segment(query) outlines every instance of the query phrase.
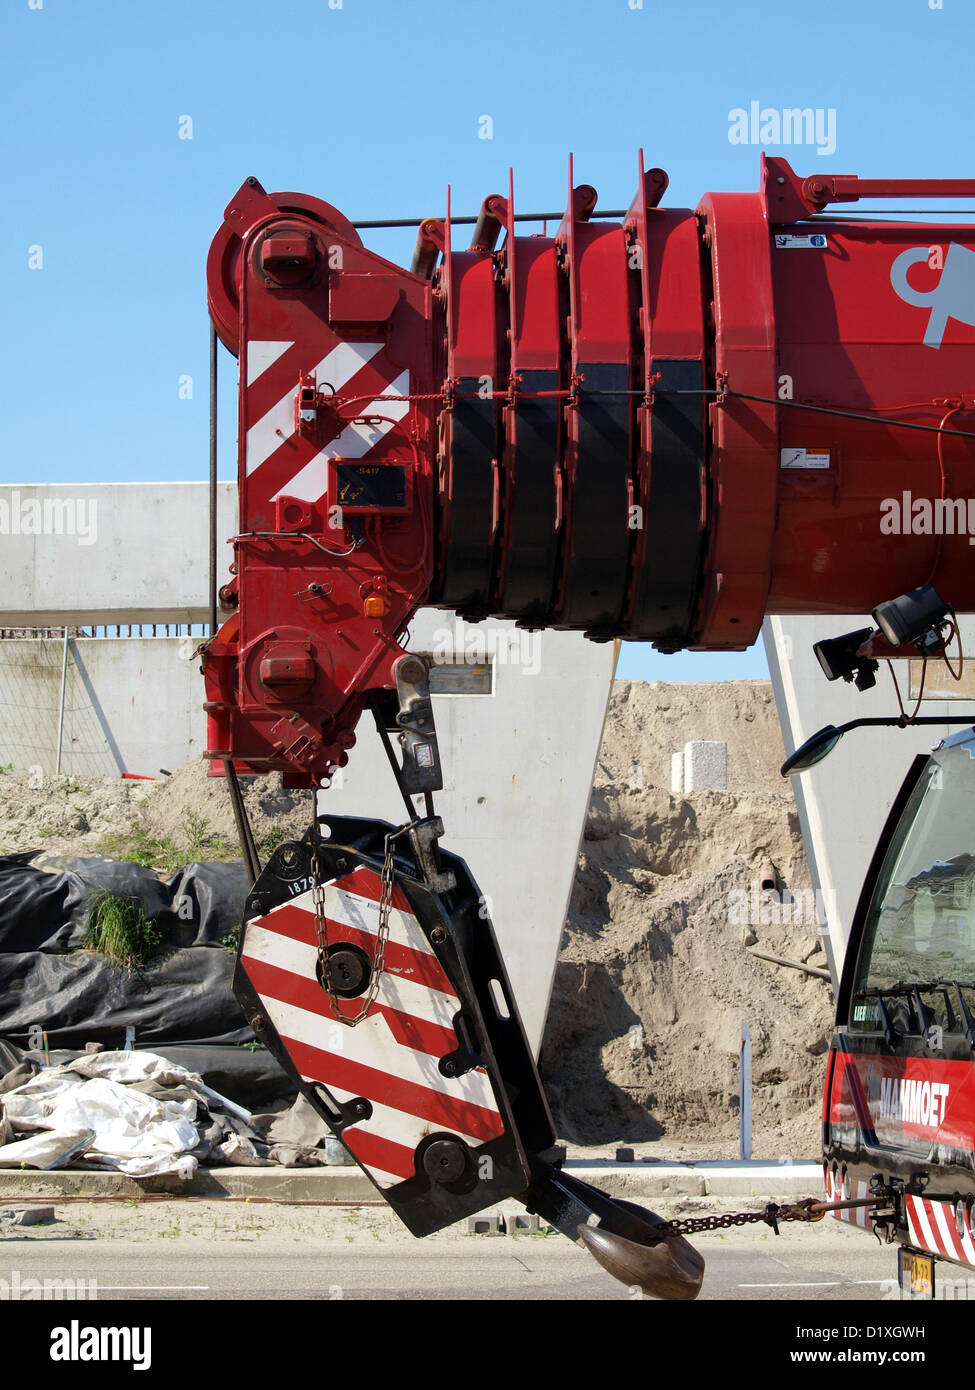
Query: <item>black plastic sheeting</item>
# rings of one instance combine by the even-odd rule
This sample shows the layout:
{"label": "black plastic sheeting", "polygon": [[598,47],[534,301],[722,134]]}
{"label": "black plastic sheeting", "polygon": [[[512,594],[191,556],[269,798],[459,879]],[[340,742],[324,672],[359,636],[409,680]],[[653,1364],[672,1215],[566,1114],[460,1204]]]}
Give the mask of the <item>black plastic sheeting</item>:
{"label": "black plastic sheeting", "polygon": [[30,864],[31,854],[0,855],[0,953],[33,951],[64,952],[78,949],[84,941],[91,898],[99,889],[140,901],[147,917],[156,923],[168,945],[184,947],[216,945],[241,921],[243,906],[250,884],[243,863],[192,864],[162,882],[152,871],[136,863],[115,861],[100,857],[72,859],[45,856],[46,869]]}
{"label": "black plastic sheeting", "polygon": [[207,1044],[194,1046],[163,1046],[152,1049],[167,1059],[201,1075],[204,1081],[221,1094],[253,1111],[272,1105],[283,1099],[292,1100],[298,1095],[298,1088],[283,1071],[275,1059],[263,1046],[254,1049]]}
{"label": "black plastic sheeting", "polygon": [[[30,862],[37,854],[0,855],[0,1076],[37,1040],[31,1029],[45,1030],[51,1050],[78,1053],[91,1041],[113,1050],[124,1046],[127,1028],[134,1028],[135,1047],[156,1051],[199,1073],[217,1090],[251,1109],[296,1094],[293,1085],[265,1049],[249,1050],[254,1037],[231,990],[235,953],[220,944],[240,923],[250,882],[243,863],[191,864],[164,882],[142,865],[100,858],[70,859],[43,855],[44,869]],[[137,900],[161,932],[163,943],[158,953],[142,967],[127,970],[81,947],[86,936],[91,899],[100,889]]]}
{"label": "black plastic sheeting", "polygon": [[80,1048],[91,1040],[116,1050],[124,1045],[127,1027],[133,1027],[138,1045],[152,1048],[156,1043],[248,1042],[253,1036],[230,989],[235,956],[227,950],[207,948],[178,950],[158,957],[138,969],[128,970],[86,950],[62,956],[42,951],[0,954],[0,1035],[24,1046],[33,1026],[48,1032],[50,1046]]}

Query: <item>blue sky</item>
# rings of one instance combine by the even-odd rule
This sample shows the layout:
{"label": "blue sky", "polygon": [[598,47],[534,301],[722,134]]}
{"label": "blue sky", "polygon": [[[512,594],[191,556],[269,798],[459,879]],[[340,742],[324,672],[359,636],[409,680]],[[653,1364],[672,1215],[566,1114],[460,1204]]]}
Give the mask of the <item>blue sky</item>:
{"label": "blue sky", "polygon": [[[973,118],[970,97],[975,5],[967,0],[827,0],[805,5],[738,0],[494,0],[485,6],[446,0],[137,0],[4,0],[0,22],[0,75],[6,192],[0,249],[5,328],[0,344],[5,413],[0,482],[205,478],[207,467],[205,256],[225,205],[246,175],[256,174],[268,189],[295,189],[322,197],[354,219],[441,214],[450,181],[455,211],[476,211],[485,193],[505,190],[511,164],[520,207],[558,210],[565,201],[567,152],[574,151],[576,179],[596,185],[603,206],[626,207],[635,189],[637,149],[670,172],[669,204],[693,206],[706,190],[757,188],[759,148],[729,143],[729,112],[754,100],[769,108],[804,106],[836,111],[836,152],[825,158],[813,147],[780,149],[800,171],[945,178],[970,173]],[[628,643],[619,674],[680,680],[767,674],[760,646],[741,656],[660,655]],[[234,475],[233,360],[223,356],[222,477]],[[409,262],[412,234],[377,233],[366,244],[391,259]],[[493,139],[479,139],[479,117],[492,117]],[[193,399],[179,399],[180,377],[193,377]]]}

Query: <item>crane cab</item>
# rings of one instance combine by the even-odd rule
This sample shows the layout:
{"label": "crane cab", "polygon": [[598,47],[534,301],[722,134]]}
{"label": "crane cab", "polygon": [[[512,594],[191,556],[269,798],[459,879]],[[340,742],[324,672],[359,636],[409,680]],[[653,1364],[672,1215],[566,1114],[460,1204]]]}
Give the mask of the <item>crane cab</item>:
{"label": "crane cab", "polygon": [[900,1288],[909,1296],[935,1297],[935,1271],[940,1261],[964,1268],[943,1271],[938,1278],[965,1281],[964,1269],[975,1267],[975,729],[969,728],[915,759],[891,810],[867,874],[852,927],[837,1002],[835,1027],[828,1059],[822,1120],[825,1187],[830,1200],[850,1200],[882,1192],[885,1201],[879,1209],[856,1208],[835,1214],[899,1245]]}

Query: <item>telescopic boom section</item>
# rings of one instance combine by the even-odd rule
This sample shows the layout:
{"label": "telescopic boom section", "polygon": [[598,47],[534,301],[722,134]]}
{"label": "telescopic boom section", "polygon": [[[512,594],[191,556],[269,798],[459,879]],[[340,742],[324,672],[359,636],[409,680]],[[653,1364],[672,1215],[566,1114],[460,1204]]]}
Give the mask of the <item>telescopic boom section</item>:
{"label": "telescopic boom section", "polygon": [[637,194],[623,222],[598,219],[595,189],[570,182],[567,210],[553,236],[516,236],[513,191],[486,199],[470,246],[453,247],[449,217],[423,222],[412,272],[366,251],[353,225],[329,204],[300,194],[268,193],[248,178],[229,206],[208,258],[209,308],[220,339],[240,360],[239,525],[231,580],[220,592],[229,617],[205,648],[210,754],[218,771],[229,757],[241,772],[281,769],[289,786],[311,785],[347,761],[358,717],[379,691],[395,691],[409,618],[421,604],[448,608],[473,621],[494,614],[530,626],[581,630],[593,639],[640,638],[662,649],[740,650],[755,640],[765,613],[857,613],[928,581],[960,612],[975,609],[968,498],[975,498],[975,223],[901,221],[826,210],[867,197],[975,198],[975,181],[860,181],[851,177],[799,178],[783,159],[764,159],[760,192],[707,194],[695,211],[660,207],[668,177],[641,159]]}

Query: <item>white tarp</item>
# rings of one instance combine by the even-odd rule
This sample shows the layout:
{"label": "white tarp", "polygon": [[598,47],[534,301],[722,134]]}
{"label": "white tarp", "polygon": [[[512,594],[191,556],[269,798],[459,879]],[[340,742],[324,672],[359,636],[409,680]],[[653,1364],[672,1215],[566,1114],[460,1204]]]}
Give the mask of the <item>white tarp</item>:
{"label": "white tarp", "polygon": [[[196,1173],[197,1161],[192,1152],[199,1145],[198,1110],[205,1116],[210,1101],[247,1122],[251,1115],[205,1085],[197,1075],[150,1052],[119,1051],[87,1054],[69,1063],[44,1069],[0,1099],[5,1122],[18,1138],[0,1147],[0,1167],[56,1167],[73,1156],[89,1167],[113,1169],[139,1177],[175,1173],[188,1180]],[[175,1096],[149,1095],[138,1084],[151,1082],[153,1090],[174,1087]]]}

